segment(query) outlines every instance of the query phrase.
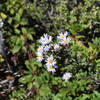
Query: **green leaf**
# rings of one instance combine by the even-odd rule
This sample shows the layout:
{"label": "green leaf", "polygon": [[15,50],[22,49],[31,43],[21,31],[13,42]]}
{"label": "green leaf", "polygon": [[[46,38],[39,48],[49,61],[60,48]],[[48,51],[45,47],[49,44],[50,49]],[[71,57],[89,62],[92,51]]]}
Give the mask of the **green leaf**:
{"label": "green leaf", "polygon": [[33,38],[32,34],[27,34],[27,38],[31,40],[33,40]]}
{"label": "green leaf", "polygon": [[84,28],[84,24],[75,23],[70,26],[70,31],[74,34],[75,34],[83,30]]}
{"label": "green leaf", "polygon": [[25,34],[27,33],[27,29],[26,28],[22,28],[22,33]]}
{"label": "green leaf", "polygon": [[86,37],[85,36],[81,35],[76,36],[77,39],[81,39]]}
{"label": "green leaf", "polygon": [[32,75],[27,75],[19,79],[19,82],[23,83],[27,83],[32,81],[33,77]]}
{"label": "green leaf", "polygon": [[0,13],[0,18],[4,19],[8,17],[7,16],[5,13],[1,12]]}
{"label": "green leaf", "polygon": [[18,53],[21,48],[21,46],[19,45],[18,45],[14,46],[14,48],[12,50],[13,54],[17,53],[17,51]]}
{"label": "green leaf", "polygon": [[16,45],[20,45],[22,41],[21,38],[18,37],[16,41]]}
{"label": "green leaf", "polygon": [[95,63],[100,63],[100,59],[99,59],[95,61],[97,62]]}
{"label": "green leaf", "polygon": [[19,29],[15,29],[15,33],[18,34],[20,34],[20,30]]}
{"label": "green leaf", "polygon": [[11,8],[10,11],[11,14],[14,14],[15,12],[15,10]]}
{"label": "green leaf", "polygon": [[66,95],[67,91],[67,87],[65,90],[65,88],[61,88],[63,89],[60,89],[60,93],[64,95]]}
{"label": "green leaf", "polygon": [[100,93],[96,91],[94,91],[95,95],[100,99]]}
{"label": "green leaf", "polygon": [[16,13],[15,20],[19,22],[21,17],[18,13]]}
{"label": "green leaf", "polygon": [[11,17],[10,18],[9,16],[8,23],[11,24],[13,20]]}
{"label": "green leaf", "polygon": [[28,89],[31,89],[33,86],[33,82],[29,82],[28,87]]}
{"label": "green leaf", "polygon": [[25,9],[21,8],[20,8],[18,12],[20,16],[21,15],[23,14],[23,10]]}
{"label": "green leaf", "polygon": [[28,24],[27,19],[23,18],[22,18],[20,22],[21,25],[25,25]]}
{"label": "green leaf", "polygon": [[46,85],[42,85],[42,86],[39,90],[40,95],[43,96],[48,96],[51,92],[50,88]]}
{"label": "green leaf", "polygon": [[12,41],[10,42],[16,43],[17,39],[17,36],[11,36],[10,40]]}

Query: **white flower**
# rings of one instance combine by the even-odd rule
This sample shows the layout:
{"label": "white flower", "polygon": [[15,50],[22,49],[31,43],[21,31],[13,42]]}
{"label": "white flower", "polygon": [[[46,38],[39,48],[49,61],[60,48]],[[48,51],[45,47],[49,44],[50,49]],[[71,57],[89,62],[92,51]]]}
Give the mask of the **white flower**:
{"label": "white flower", "polygon": [[1,18],[0,20],[0,28],[2,28],[4,23],[3,22]]}
{"label": "white flower", "polygon": [[65,45],[70,43],[71,42],[71,38],[69,37],[63,39],[59,42],[64,45]]}
{"label": "white flower", "polygon": [[54,44],[54,50],[57,51],[60,47],[58,44]]}
{"label": "white flower", "polygon": [[56,60],[52,57],[54,56],[52,54],[51,56],[47,58],[46,63],[47,61],[46,65],[49,66],[54,66],[56,64]]}
{"label": "white flower", "polygon": [[42,45],[44,45],[49,44],[52,40],[52,36],[48,35],[49,34],[44,34],[44,37],[43,35],[39,41]]}
{"label": "white flower", "polygon": [[43,49],[44,47],[43,46],[39,46],[39,48],[37,50],[38,52],[43,53]]}
{"label": "white flower", "polygon": [[52,45],[47,45],[44,47],[44,51],[47,52],[50,50],[51,46]]}
{"label": "white flower", "polygon": [[37,59],[40,63],[44,58],[43,56],[42,53],[38,52],[37,52]]}
{"label": "white flower", "polygon": [[47,66],[47,70],[51,72],[55,72],[56,71],[54,67],[52,66]]}
{"label": "white flower", "polygon": [[71,73],[67,72],[66,71],[63,75],[63,79],[66,81],[68,81],[70,79],[71,75]]}
{"label": "white flower", "polygon": [[63,33],[62,32],[58,34],[60,35],[56,37],[61,40],[61,39],[66,38],[67,35],[68,37],[68,32],[66,31],[67,32]]}

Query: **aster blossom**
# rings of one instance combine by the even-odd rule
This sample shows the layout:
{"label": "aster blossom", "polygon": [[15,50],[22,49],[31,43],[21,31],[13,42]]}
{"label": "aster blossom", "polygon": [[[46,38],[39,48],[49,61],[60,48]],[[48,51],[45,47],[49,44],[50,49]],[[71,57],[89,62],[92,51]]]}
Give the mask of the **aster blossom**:
{"label": "aster blossom", "polygon": [[65,38],[64,38],[59,42],[64,45],[71,43],[69,42],[71,42],[71,38],[69,37]]}
{"label": "aster blossom", "polygon": [[54,44],[54,50],[57,51],[60,47],[58,44]]}
{"label": "aster blossom", "polygon": [[68,81],[71,77],[71,73],[67,72],[66,71],[63,75],[63,79],[66,81]]}
{"label": "aster blossom", "polygon": [[63,32],[59,33],[60,34],[56,37],[61,40],[62,39],[67,37],[68,36],[68,32],[66,31],[65,33],[61,33]]}
{"label": "aster blossom", "polygon": [[56,64],[56,60],[54,58],[52,54],[51,56],[47,58],[46,63],[47,61],[46,65],[49,66],[54,66]]}
{"label": "aster blossom", "polygon": [[43,48],[43,46],[39,46],[37,50],[37,52],[43,53],[44,46]]}
{"label": "aster blossom", "polygon": [[56,71],[54,67],[52,66],[47,66],[47,70],[51,72],[55,72]]}
{"label": "aster blossom", "polygon": [[52,39],[52,36],[51,36],[47,34],[43,34],[45,35],[41,37],[39,41],[42,45],[45,45],[51,43]]}
{"label": "aster blossom", "polygon": [[38,52],[37,53],[37,61],[41,62],[44,58],[42,53]]}
{"label": "aster blossom", "polygon": [[47,45],[44,47],[44,51],[47,52],[50,50],[51,46],[52,45]]}

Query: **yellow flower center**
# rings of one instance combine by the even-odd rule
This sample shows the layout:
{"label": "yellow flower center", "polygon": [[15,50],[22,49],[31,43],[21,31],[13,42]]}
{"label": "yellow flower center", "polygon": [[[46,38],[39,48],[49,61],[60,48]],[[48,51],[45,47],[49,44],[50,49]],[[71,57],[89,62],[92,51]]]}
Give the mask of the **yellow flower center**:
{"label": "yellow flower center", "polygon": [[70,76],[67,75],[64,77],[68,78]]}
{"label": "yellow flower center", "polygon": [[39,56],[37,57],[43,58],[43,56]]}
{"label": "yellow flower center", "polygon": [[64,34],[59,35],[63,38],[64,38]]}
{"label": "yellow flower center", "polygon": [[68,43],[68,41],[66,40],[64,40],[64,43]]}
{"label": "yellow flower center", "polygon": [[49,58],[48,62],[51,63],[54,61],[50,59]]}
{"label": "yellow flower center", "polygon": [[44,42],[48,43],[48,40],[47,40]]}
{"label": "yellow flower center", "polygon": [[55,48],[59,48],[59,46],[55,46]]}
{"label": "yellow flower center", "polygon": [[42,51],[44,49],[42,48],[38,48],[38,51]]}
{"label": "yellow flower center", "polygon": [[50,68],[50,69],[54,69],[51,65]]}

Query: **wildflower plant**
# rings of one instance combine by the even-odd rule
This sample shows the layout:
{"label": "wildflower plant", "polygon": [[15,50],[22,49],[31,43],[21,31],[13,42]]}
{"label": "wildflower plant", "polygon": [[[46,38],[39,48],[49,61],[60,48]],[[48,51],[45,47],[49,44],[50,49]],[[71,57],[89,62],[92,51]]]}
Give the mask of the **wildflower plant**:
{"label": "wildflower plant", "polygon": [[[37,49],[37,60],[40,62],[44,62],[45,64],[45,66],[48,71],[53,73],[53,74],[58,72],[60,71],[62,76],[65,81],[69,80],[71,76],[71,73],[69,72],[67,73],[66,71],[68,70],[61,70],[65,67],[67,66],[63,66],[65,65],[61,63],[66,63],[65,61],[67,57],[66,55],[69,50],[70,52],[70,48],[72,41],[71,37],[70,37],[68,32],[66,30],[63,34],[62,32],[60,33],[59,33],[57,37],[56,38],[56,39],[51,36],[47,34],[45,34],[41,37],[39,41],[40,45]],[[66,52],[66,54],[64,55],[60,54],[63,53]]]}
{"label": "wildflower plant", "polygon": [[[36,52],[37,56],[37,58],[33,58],[32,60],[27,60],[25,63],[26,66],[29,70],[25,73],[26,75],[22,77],[21,77],[19,81],[22,83],[27,84],[27,89],[25,90],[26,92],[24,96],[21,97],[25,98],[27,100],[27,99],[32,97],[32,100],[67,100],[81,100],[84,98],[91,100],[99,100],[99,91],[98,87],[100,86],[99,84],[100,76],[100,60],[99,56],[100,52],[100,38],[93,39],[92,42],[88,43],[88,48],[87,46],[83,44],[83,42],[76,38],[71,36],[68,34],[63,38],[59,38],[60,34],[64,35],[66,33],[60,33],[55,37],[48,35],[42,36],[44,38],[40,38],[40,40],[36,41],[40,43],[39,44]],[[47,36],[46,40],[49,41],[49,42],[45,44],[39,41],[42,39],[44,43],[45,37],[46,36]],[[69,40],[68,43],[64,44],[65,43],[61,43],[65,38]],[[14,96],[12,93],[12,95],[15,99],[16,95]],[[48,39],[52,38],[52,40],[50,40]],[[34,93],[33,91],[34,89]],[[27,92],[28,90],[28,94]]]}

